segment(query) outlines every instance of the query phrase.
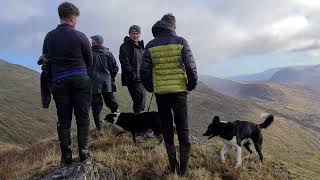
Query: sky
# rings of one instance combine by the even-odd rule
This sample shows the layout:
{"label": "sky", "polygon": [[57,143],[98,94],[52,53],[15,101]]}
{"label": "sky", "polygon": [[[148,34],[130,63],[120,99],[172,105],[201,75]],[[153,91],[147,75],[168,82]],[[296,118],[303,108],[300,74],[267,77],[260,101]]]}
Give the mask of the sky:
{"label": "sky", "polygon": [[[177,20],[177,34],[187,39],[192,49],[197,65],[199,74],[224,77],[261,72],[269,68],[299,65],[320,64],[320,0],[314,0],[201,0],[197,1],[179,0],[89,0],[69,0],[81,9],[77,29],[83,32],[89,37],[96,34],[102,35],[105,40],[105,44],[117,58],[119,48],[131,25],[138,24],[142,29],[142,38],[146,43],[152,39],[151,26],[166,13],[173,13]],[[1,0],[0,13],[0,58],[10,62],[23,65],[36,70],[40,70],[36,62],[41,53],[43,40],[47,32],[55,28],[59,23],[57,9],[58,5],[65,1],[57,0]]]}

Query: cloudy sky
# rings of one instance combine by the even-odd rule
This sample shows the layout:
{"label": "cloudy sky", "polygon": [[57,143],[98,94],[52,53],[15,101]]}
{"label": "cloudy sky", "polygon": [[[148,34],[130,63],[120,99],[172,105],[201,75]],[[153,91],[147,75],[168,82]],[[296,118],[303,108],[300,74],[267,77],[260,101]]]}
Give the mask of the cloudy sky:
{"label": "cloudy sky", "polygon": [[[77,29],[84,32],[88,37],[95,34],[101,34],[105,39],[105,46],[109,47],[117,58],[119,47],[127,33],[129,25],[136,24],[142,26],[142,37],[146,43],[152,39],[151,26],[166,13],[173,13],[177,20],[177,34],[186,38],[190,44],[195,56],[200,74],[207,74],[222,77],[258,72],[274,67],[311,64],[320,64],[320,0],[208,0],[198,1],[176,0],[135,0],[75,0],[71,1],[79,8],[81,13]],[[36,61],[41,52],[43,40],[47,32],[56,27],[59,22],[57,8],[62,1],[58,0],[1,0],[0,13],[0,58],[38,70]]]}

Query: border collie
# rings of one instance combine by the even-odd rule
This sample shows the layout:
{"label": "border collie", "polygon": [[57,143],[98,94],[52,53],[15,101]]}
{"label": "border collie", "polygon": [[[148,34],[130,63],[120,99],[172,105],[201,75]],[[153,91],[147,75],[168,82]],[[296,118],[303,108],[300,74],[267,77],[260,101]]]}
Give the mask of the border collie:
{"label": "border collie", "polygon": [[250,148],[250,144],[253,143],[256,150],[259,156],[261,163],[263,162],[263,156],[261,151],[262,149],[262,143],[263,139],[262,135],[261,130],[270,126],[274,119],[273,115],[266,115],[264,122],[260,124],[256,124],[251,122],[245,121],[240,121],[238,120],[231,122],[220,121],[219,116],[214,116],[212,123],[208,127],[207,131],[202,136],[209,136],[209,140],[210,139],[216,136],[220,136],[224,141],[224,146],[220,153],[222,162],[225,162],[225,155],[232,147],[236,147],[237,155],[237,162],[235,168],[239,168],[242,162],[241,157],[241,146],[243,145],[249,152],[251,155],[252,151]]}
{"label": "border collie", "polygon": [[141,113],[113,113],[106,115],[105,120],[113,124],[115,124],[121,127],[126,131],[130,131],[132,135],[133,141],[135,144],[136,142],[136,134],[139,133],[143,133],[150,129],[152,129],[154,135],[158,138],[160,143],[161,143],[163,139],[162,139],[161,135],[162,133],[161,122],[160,117],[158,112],[143,112]]}

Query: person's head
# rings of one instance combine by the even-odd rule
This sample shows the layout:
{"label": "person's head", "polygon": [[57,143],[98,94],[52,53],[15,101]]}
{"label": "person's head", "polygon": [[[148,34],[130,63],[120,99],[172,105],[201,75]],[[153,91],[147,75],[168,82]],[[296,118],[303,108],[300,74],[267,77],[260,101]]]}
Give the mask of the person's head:
{"label": "person's head", "polygon": [[132,25],[129,29],[129,33],[130,39],[136,43],[138,43],[140,41],[141,29],[138,25]]}
{"label": "person's head", "polygon": [[102,46],[104,41],[103,37],[99,35],[95,35],[91,37],[92,41],[92,46]]}
{"label": "person's head", "polygon": [[176,28],[176,21],[175,16],[171,13],[167,13],[169,14],[165,14],[161,19],[161,21],[163,21],[169,24],[174,31]]}
{"label": "person's head", "polygon": [[77,18],[79,17],[80,13],[79,9],[74,5],[73,4],[68,2],[63,2],[65,3],[60,4],[58,8],[58,13],[60,18],[60,22],[62,23],[66,23],[71,25],[71,26],[75,27],[77,23]]}

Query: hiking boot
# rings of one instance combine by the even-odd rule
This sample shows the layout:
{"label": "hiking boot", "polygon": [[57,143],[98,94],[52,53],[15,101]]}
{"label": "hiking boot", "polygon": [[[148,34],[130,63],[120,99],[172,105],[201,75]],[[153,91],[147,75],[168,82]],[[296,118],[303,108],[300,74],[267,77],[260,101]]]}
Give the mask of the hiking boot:
{"label": "hiking boot", "polygon": [[87,160],[90,156],[88,148],[89,130],[89,126],[77,126],[77,135],[78,139],[79,157],[80,161],[83,162]]}
{"label": "hiking boot", "polygon": [[88,160],[90,157],[90,155],[89,150],[81,149],[83,150],[80,150],[79,154],[79,158],[80,162],[84,162]]}
{"label": "hiking boot", "polygon": [[72,162],[72,152],[70,148],[69,147],[71,144],[70,129],[61,129],[58,124],[57,128],[58,132],[58,135],[60,143],[61,155],[61,164],[71,164]]}
{"label": "hiking boot", "polygon": [[173,145],[165,144],[165,146],[166,148],[169,161],[169,167],[170,173],[174,173],[179,170],[179,167],[178,162],[176,156],[176,148],[174,144]]}
{"label": "hiking boot", "polygon": [[72,164],[72,152],[70,148],[69,147],[61,146],[60,144],[61,152],[61,165],[67,165]]}
{"label": "hiking boot", "polygon": [[190,144],[184,145],[180,144],[180,163],[179,174],[177,175],[183,176],[187,173],[188,169],[188,167],[189,159],[191,151],[191,146]]}

